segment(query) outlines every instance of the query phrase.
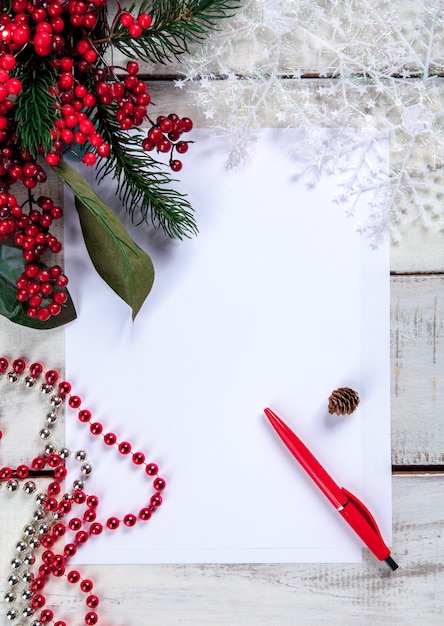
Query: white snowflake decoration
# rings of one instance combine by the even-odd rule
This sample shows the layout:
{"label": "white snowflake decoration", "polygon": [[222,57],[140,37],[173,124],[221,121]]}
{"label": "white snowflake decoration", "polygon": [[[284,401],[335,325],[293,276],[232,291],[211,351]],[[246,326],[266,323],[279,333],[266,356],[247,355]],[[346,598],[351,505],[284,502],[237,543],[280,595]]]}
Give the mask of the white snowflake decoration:
{"label": "white snowflake decoration", "polygon": [[[226,163],[233,168],[249,157],[251,130],[261,126],[296,127],[306,129],[304,147],[297,159],[303,171],[313,176],[318,168],[333,168],[343,161],[347,152],[356,165],[341,200],[347,199],[347,208],[353,215],[360,194],[370,185],[381,188],[373,212],[361,228],[376,242],[391,225],[394,238],[399,236],[397,228],[407,210],[415,209],[417,217],[427,228],[440,219],[441,207],[427,197],[427,178],[432,174],[443,182],[444,162],[444,9],[443,2],[409,1],[402,3],[402,16],[398,15],[390,0],[326,0],[320,3],[309,0],[249,0],[235,18],[225,22],[221,31],[213,35],[185,64],[184,79],[177,84],[189,89],[205,119],[230,138],[231,150]],[[356,171],[364,161],[369,136],[357,143],[356,137],[346,131],[353,128],[374,130],[373,139],[389,135],[391,144],[391,170],[369,180],[369,171]],[[342,145],[335,139],[327,146],[315,129],[323,127],[341,128]],[[314,67],[317,73],[309,79]]]}

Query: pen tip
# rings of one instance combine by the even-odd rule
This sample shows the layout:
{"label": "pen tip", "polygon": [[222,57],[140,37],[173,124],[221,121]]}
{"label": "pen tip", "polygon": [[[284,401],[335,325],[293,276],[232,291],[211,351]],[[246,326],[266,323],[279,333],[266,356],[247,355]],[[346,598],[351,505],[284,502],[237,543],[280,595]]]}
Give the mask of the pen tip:
{"label": "pen tip", "polygon": [[385,560],[385,561],[393,571],[397,569],[398,567],[398,565],[391,556],[388,556]]}

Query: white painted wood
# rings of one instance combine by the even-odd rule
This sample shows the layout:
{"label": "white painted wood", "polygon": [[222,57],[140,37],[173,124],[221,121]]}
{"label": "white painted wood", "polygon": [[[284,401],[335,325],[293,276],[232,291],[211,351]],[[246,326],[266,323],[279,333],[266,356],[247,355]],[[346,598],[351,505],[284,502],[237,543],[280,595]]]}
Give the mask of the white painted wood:
{"label": "white painted wood", "polygon": [[[401,567],[395,572],[366,552],[362,565],[227,565],[86,567],[81,569],[84,576],[91,576],[101,599],[99,610],[100,622],[113,626],[145,626],[151,623],[161,626],[234,626],[282,626],[332,624],[351,626],[360,623],[372,626],[377,623],[398,626],[438,626],[442,625],[444,572],[444,537],[442,531],[444,478],[442,474],[433,476],[396,475],[393,481],[394,503],[394,538],[393,555]],[[81,624],[85,596],[63,581],[54,586],[49,604],[54,604],[60,617],[65,616],[71,624]],[[11,506],[5,515],[4,493],[0,493],[0,552],[3,561],[10,553],[5,537],[13,535],[3,531],[14,517],[18,524],[18,508]],[[7,620],[0,618],[1,626],[9,624]],[[6,590],[2,578],[0,592]],[[273,516],[272,507],[266,514]]]}

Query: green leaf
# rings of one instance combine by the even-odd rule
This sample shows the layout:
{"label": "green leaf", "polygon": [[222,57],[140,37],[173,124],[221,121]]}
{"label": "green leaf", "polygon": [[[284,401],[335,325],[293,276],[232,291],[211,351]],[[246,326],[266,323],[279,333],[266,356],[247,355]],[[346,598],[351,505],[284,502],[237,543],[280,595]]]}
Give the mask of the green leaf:
{"label": "green leaf", "polygon": [[[37,319],[28,317],[24,306],[16,297],[17,288],[15,282],[24,270],[25,264],[22,255],[22,251],[18,248],[2,244],[0,247],[0,314],[11,321],[20,325],[35,329],[46,330],[58,327],[76,319],[76,312],[71,298],[68,292],[68,301],[63,305],[61,313],[57,316],[51,316],[45,323]],[[41,264],[42,269],[47,267],[43,264]]]}
{"label": "green leaf", "polygon": [[154,268],[150,258],[132,239],[119,219],[102,201],[87,182],[73,167],[62,161],[55,169],[61,179],[73,192],[75,196],[75,201],[86,246],[91,259],[97,271],[102,278],[132,309],[132,315],[134,319],[150,291],[154,280]]}

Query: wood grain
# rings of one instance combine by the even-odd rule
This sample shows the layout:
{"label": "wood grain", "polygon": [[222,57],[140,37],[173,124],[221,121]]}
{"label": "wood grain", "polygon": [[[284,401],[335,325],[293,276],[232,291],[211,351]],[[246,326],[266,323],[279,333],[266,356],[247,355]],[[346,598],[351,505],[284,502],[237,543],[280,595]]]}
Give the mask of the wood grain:
{"label": "wood grain", "polygon": [[[282,626],[332,624],[353,626],[360,622],[371,625],[378,623],[397,626],[437,626],[442,625],[444,572],[444,537],[442,532],[444,475],[426,476],[407,476],[394,476],[393,483],[394,509],[394,536],[393,555],[401,566],[394,572],[365,551],[363,564],[350,565],[296,564],[266,565],[221,565],[85,567],[81,572],[92,577],[101,600],[99,615],[110,626],[145,626],[150,623],[160,626],[234,626]],[[85,599],[65,582],[59,581],[50,601],[70,623],[80,624]],[[23,506],[4,506],[9,494],[0,493],[0,550],[1,558],[0,575],[5,573],[4,561],[10,554],[11,532],[5,533],[5,528],[15,527],[25,520]],[[0,592],[6,591],[3,575],[0,584]],[[0,625],[11,623],[0,616]]]}

